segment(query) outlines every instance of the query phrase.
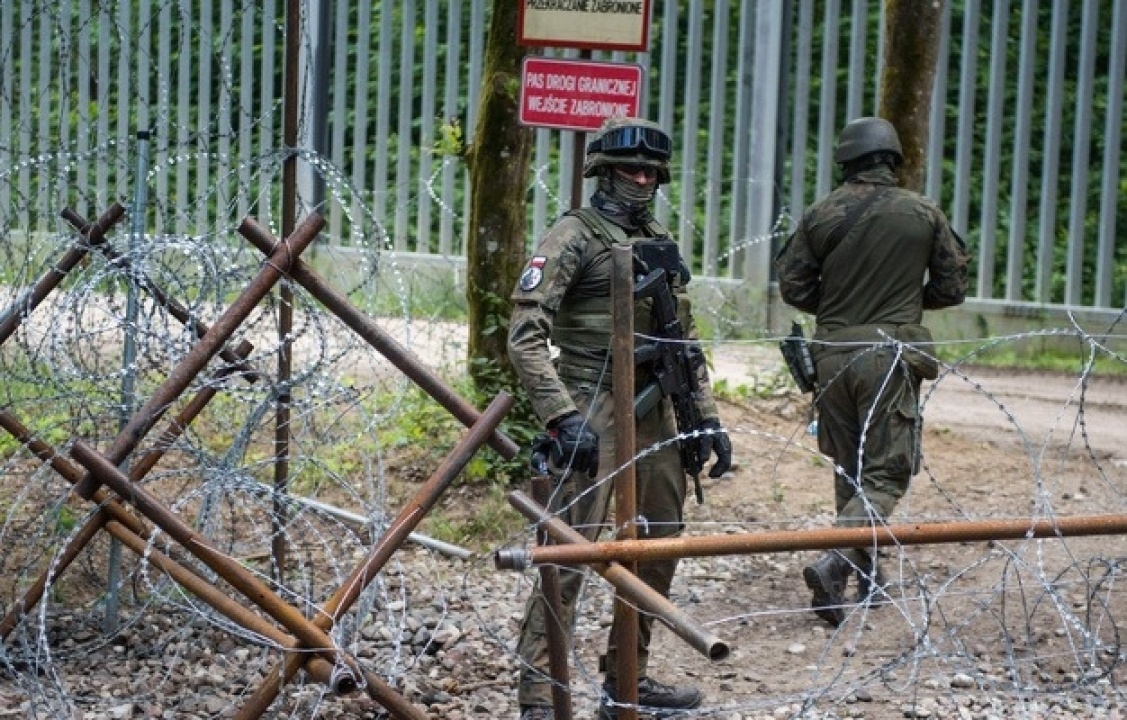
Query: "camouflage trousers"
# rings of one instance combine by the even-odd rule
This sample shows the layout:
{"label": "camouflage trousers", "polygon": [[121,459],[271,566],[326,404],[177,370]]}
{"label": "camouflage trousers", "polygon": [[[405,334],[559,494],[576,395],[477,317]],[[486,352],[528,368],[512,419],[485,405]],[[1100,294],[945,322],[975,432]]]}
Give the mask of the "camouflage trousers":
{"label": "camouflage trousers", "polygon": [[[885,523],[908,488],[910,480],[918,469],[921,422],[918,404],[920,381],[903,362],[897,362],[895,351],[889,347],[823,354],[816,360],[820,389],[817,401],[819,450],[834,459],[836,467],[834,475],[836,527],[863,527]],[[842,552],[856,567],[866,567],[870,559],[869,551],[859,548]]]}
{"label": "camouflage trousers", "polygon": [[[593,542],[608,519],[614,482],[610,475],[617,469],[612,393],[584,384],[569,388],[574,400],[600,439],[599,476],[593,480],[584,473],[569,475],[556,484],[549,509]],[[638,529],[638,537],[674,537],[683,530],[683,508],[687,485],[677,444],[671,443],[639,459],[636,464],[636,502],[638,514],[646,520]],[[527,602],[518,643],[518,651],[521,661],[518,700],[521,705],[551,705],[551,680],[548,672],[547,605],[537,583]],[[637,454],[677,434],[671,405],[665,400],[635,424]],[[564,625],[570,632],[574,630],[576,602],[582,590],[586,575],[585,568],[559,568]],[[638,577],[664,596],[668,595],[678,560],[638,563]],[[653,617],[639,612],[638,645],[638,670],[640,678],[646,672]],[[605,664],[612,673],[617,661],[616,638],[618,617],[609,634]]]}

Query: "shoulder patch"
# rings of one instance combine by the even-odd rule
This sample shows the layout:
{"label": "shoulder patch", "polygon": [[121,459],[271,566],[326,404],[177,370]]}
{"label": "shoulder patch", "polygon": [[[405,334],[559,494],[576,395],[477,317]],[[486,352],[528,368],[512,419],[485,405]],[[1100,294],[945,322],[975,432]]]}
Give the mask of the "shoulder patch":
{"label": "shoulder patch", "polygon": [[534,256],[528,262],[519,279],[519,288],[523,291],[530,291],[536,288],[541,282],[543,278],[543,268],[548,259],[544,256]]}

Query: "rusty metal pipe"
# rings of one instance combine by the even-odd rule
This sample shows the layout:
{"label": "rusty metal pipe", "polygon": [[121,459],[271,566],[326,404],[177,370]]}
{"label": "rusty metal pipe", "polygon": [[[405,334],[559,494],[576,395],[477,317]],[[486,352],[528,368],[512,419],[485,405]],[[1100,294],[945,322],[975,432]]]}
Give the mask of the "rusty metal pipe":
{"label": "rusty metal pipe", "polygon": [[[304,288],[358,335],[468,428],[476,423],[482,414],[421,362],[413,353],[380,328],[378,324],[360,310],[345,296],[331,286],[303,261],[298,260],[289,270],[290,277]],[[521,448],[504,434],[498,431],[488,444],[506,459],[514,458]],[[248,235],[244,233],[245,237],[261,251],[267,253],[273,247],[267,234]]]}
{"label": "rusty metal pipe", "polygon": [[99,522],[88,521],[57,554],[52,565],[56,572],[44,571],[26,591],[23,598],[15,602],[5,617],[0,622],[0,642],[4,642],[26,614],[39,602],[53,578],[65,570],[77,557],[85,546],[100,532],[108,514],[99,511],[96,516]]}
{"label": "rusty metal pipe", "polygon": [[[26,612],[38,603],[50,581],[62,573],[102,526],[125,545],[140,555],[150,557],[152,562],[177,582],[221,613],[246,628],[282,645],[293,643],[293,638],[274,627],[218,590],[193,569],[182,565],[149,546],[152,536],[137,517],[101,487],[93,500],[101,505],[97,514],[88,520],[58,556],[53,565],[53,573],[43,573],[0,623],[0,641],[5,640]],[[75,485],[83,476],[82,469],[46,443],[38,439],[10,413],[0,410],[0,425],[68,481]],[[192,420],[215,393],[214,388],[204,388],[176,418],[162,436],[155,449],[131,468],[130,477],[134,480],[141,479]],[[334,686],[333,665],[319,655],[307,658],[306,669],[313,678],[340,693],[347,693],[356,689],[345,673]],[[221,376],[234,371],[229,365],[216,373]]]}
{"label": "rusty metal pipe", "polygon": [[[228,341],[238,327],[279,280],[286,269],[315,238],[325,224],[320,215],[311,215],[290,238],[278,244],[269,261],[264,264],[257,275],[200,340],[171,371],[167,379],[154,393],[142,408],[133,415],[106,451],[106,456],[113,464],[120,464],[156,423],[172,403]],[[76,493],[90,500],[98,486],[93,474],[88,474],[76,487]],[[240,227],[240,232],[249,232],[248,226],[259,227],[248,217]]]}
{"label": "rusty metal pipe", "polygon": [[[231,598],[190,569],[178,563],[169,557],[149,546],[147,541],[115,521],[109,521],[106,525],[107,531],[140,556],[147,558],[151,563],[170,576],[173,580],[214,609],[246,629],[268,639],[278,645],[286,645],[294,642],[294,638]],[[345,674],[341,677],[334,678],[334,665],[320,655],[312,655],[306,659],[305,669],[313,679],[340,694],[352,693],[356,688],[355,682]]]}
{"label": "rusty metal pipe", "polygon": [[293,607],[288,604],[252,573],[196,532],[162,504],[145,489],[129,480],[112,461],[80,440],[71,447],[71,455],[89,471],[134,506],[182,546],[287,629],[308,648],[324,653],[352,673],[351,682],[358,682],[362,672],[355,661],[334,645],[332,639]]}
{"label": "rusty metal pipe", "polygon": [[[635,386],[634,355],[635,351],[634,324],[633,267],[634,259],[632,246],[615,244],[611,249],[612,351],[612,396],[614,424],[615,466],[623,469],[616,475],[614,483],[615,507],[615,522],[620,540],[631,540],[637,537],[636,465],[632,460],[635,453],[636,433],[633,390]],[[624,720],[637,720],[639,613],[636,606],[626,600],[625,593],[619,591],[616,595],[613,610],[616,620],[616,699],[624,705],[617,714]],[[637,562],[626,562],[622,568],[633,577],[638,576]]]}
{"label": "rusty metal pipe", "polygon": [[[411,532],[433,506],[477,451],[493,437],[497,427],[513,405],[513,398],[502,391],[488,406],[478,422],[473,424],[427,481],[407,503],[371,550],[363,563],[354,570],[313,619],[317,626],[326,629],[332,627],[340,616],[347,611],[385,565],[392,555],[409,537]],[[236,720],[250,720],[261,716],[275,699],[278,689],[294,676],[304,661],[302,653],[290,653],[279,668],[274,669],[266,675],[280,681],[262,684],[235,716]],[[425,716],[395,692],[396,697],[387,699],[399,704],[389,704],[378,698],[383,706],[405,720],[424,720]]]}
{"label": "rusty metal pipe", "polygon": [[[591,568],[611,583],[622,596],[634,604],[642,611],[650,613],[665,624],[678,636],[703,655],[713,661],[719,661],[727,658],[730,652],[729,645],[717,637],[709,634],[685,613],[618,563],[612,562],[590,562]],[[509,503],[531,521],[542,525],[555,540],[566,545],[541,546],[547,548],[578,546],[600,546],[608,543],[592,543],[564,522],[519,491],[508,494]],[[507,558],[512,559],[511,552],[503,550],[495,553],[495,563],[498,568],[506,568]],[[621,541],[617,544],[635,544],[656,542],[652,540]]]}
{"label": "rusty metal pipe", "polygon": [[[125,209],[120,203],[115,203],[92,225],[86,224],[86,229],[83,233],[86,241],[84,245],[73,247],[34,284],[25,297],[18,299],[0,321],[0,346],[12,335],[22,322],[25,314],[37,307],[43,300],[86,255],[91,247],[97,246],[104,241],[105,233],[125,215]],[[21,304],[26,312],[20,311]]]}
{"label": "rusty metal pipe", "polygon": [[[159,304],[165,308],[198,339],[207,333],[209,328],[205,323],[192,317],[188,310],[181,304],[165,292],[148,277],[138,273],[137,280],[138,286],[148,294]],[[262,375],[248,366],[245,361],[254,347],[246,339],[236,348],[232,349],[224,347],[219,354],[224,360],[233,365],[251,382],[257,381]],[[111,263],[115,263],[127,270],[131,268],[130,261],[107,244],[98,244],[97,248]],[[92,227],[86,220],[67,207],[61,214],[76,230],[83,234],[90,232]]]}
{"label": "rusty metal pipe", "polygon": [[[572,720],[573,710],[570,694],[569,652],[570,644],[569,640],[570,630],[564,623],[559,571],[555,565],[541,565],[539,570],[543,600],[547,607],[546,626],[549,660],[549,670],[552,678],[553,720]],[[547,507],[551,491],[552,479],[550,475],[538,475],[532,479],[533,499],[541,505]],[[538,543],[543,544],[550,542],[549,536],[542,528],[538,533]]]}
{"label": "rusty metal pipe", "polygon": [[525,550],[501,550],[495,557],[497,568],[521,569],[540,564],[578,565],[623,560],[643,560],[793,551],[900,545],[938,544],[993,540],[1120,535],[1127,534],[1127,515],[1101,515],[1041,520],[1020,519],[1011,521],[995,520],[891,525],[879,527],[837,528],[735,534],[718,536],[685,537],[546,546]]}
{"label": "rusty metal pipe", "polygon": [[[58,555],[51,568],[43,571],[21,599],[0,622],[0,641],[6,638],[17,625],[22,616],[39,602],[49,582],[55,577],[61,576],[82,550],[112,518],[132,533],[147,540],[150,536],[142,522],[103,488],[99,488],[91,500],[102,506],[71,539]],[[135,482],[143,478],[182,434],[187,427],[219,391],[215,386],[209,386],[200,390],[171,422],[152,449],[130,468],[129,478]],[[34,454],[48,464],[62,477],[74,486],[82,481],[84,473],[81,468],[58,453],[55,448],[38,438],[12,414],[0,409],[0,425]],[[235,371],[235,366],[229,365],[215,372],[215,379],[219,380]],[[253,346],[244,351],[249,354]]]}

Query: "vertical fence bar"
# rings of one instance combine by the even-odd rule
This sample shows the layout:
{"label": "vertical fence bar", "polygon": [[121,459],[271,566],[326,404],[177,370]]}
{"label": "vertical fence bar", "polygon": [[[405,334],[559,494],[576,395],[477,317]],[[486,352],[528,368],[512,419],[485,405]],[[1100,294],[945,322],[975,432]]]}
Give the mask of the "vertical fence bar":
{"label": "vertical fence bar", "polygon": [[951,3],[944,3],[941,18],[940,39],[929,121],[929,133],[927,153],[927,169],[925,189],[926,195],[942,205],[942,185],[944,170],[946,113],[948,106],[947,98],[948,90],[948,67],[951,43]]}
{"label": "vertical fence bar", "polygon": [[1098,230],[1097,268],[1094,301],[1097,306],[1112,307],[1113,273],[1115,267],[1116,225],[1116,216],[1119,203],[1124,201],[1120,196],[1120,175],[1122,164],[1122,139],[1125,80],[1127,73],[1127,10],[1123,2],[1113,3],[1111,43],[1108,65],[1108,79],[1105,130],[1104,155]]}
{"label": "vertical fence bar", "polygon": [[[19,157],[23,161],[18,163],[17,180],[18,196],[22,198],[30,198],[30,185],[31,169],[28,164],[32,154],[31,120],[30,103],[26,93],[22,92],[15,98],[18,108]],[[31,59],[33,54],[31,3],[23,3],[20,7],[20,49],[24,62],[20,63],[18,88],[33,88],[31,77],[32,63]],[[34,219],[26,229],[30,232],[34,231],[35,225]],[[40,47],[39,52],[47,52],[47,47]]]}
{"label": "vertical fence bar", "polygon": [[[332,111],[328,114],[332,130],[328,149],[334,167],[343,169],[345,165],[345,143],[346,129],[353,123],[347,111],[349,91],[359,93],[361,89],[356,82],[356,68],[349,66],[348,50],[354,46],[348,37],[353,5],[349,3],[333,3],[332,10],[334,25],[332,46],[334,51],[332,70],[323,76],[313,75],[310,81],[320,85],[332,78]],[[329,232],[333,243],[339,243],[342,235],[343,221],[342,212],[343,206],[326,192],[322,213],[329,213]],[[367,28],[357,28],[361,35]],[[354,79],[353,83],[349,86],[348,79]]]}
{"label": "vertical fence bar", "polygon": [[1007,246],[1007,263],[1005,289],[1005,298],[1009,301],[1021,301],[1023,294],[1024,253],[1027,230],[1029,171],[1029,160],[1032,125],[1033,102],[1037,48],[1038,0],[1026,0],[1022,7],[1017,97],[1014,121],[1015,127],[1011,176],[1010,230]]}
{"label": "vertical fence bar", "polygon": [[[968,211],[971,188],[971,175],[977,118],[975,114],[975,99],[978,50],[979,18],[979,0],[967,0],[962,24],[959,93],[957,111],[958,115],[954,191],[951,215],[952,227],[965,237],[968,231]],[[978,287],[976,292],[982,297],[983,288]],[[985,262],[980,253],[978,263]]]}
{"label": "vertical fence bar", "polygon": [[729,4],[727,0],[716,0],[713,10],[713,41],[711,70],[706,181],[705,212],[706,223],[702,251],[702,272],[708,276],[717,276],[717,260],[723,199],[732,196],[725,186],[726,180],[733,175],[726,172],[726,156],[725,149],[728,145],[725,134],[725,127],[727,118],[726,103],[728,45],[727,41],[730,19]]}
{"label": "vertical fence bar", "polygon": [[791,45],[795,56],[794,75],[790,82],[793,88],[792,97],[791,160],[790,191],[790,211],[796,220],[804,214],[806,203],[806,160],[811,99],[811,80],[814,13],[813,3],[798,1],[798,18],[796,28],[797,35]]}
{"label": "vertical fence bar", "polygon": [[684,72],[685,82],[683,100],[684,114],[680,131],[682,140],[679,152],[682,165],[680,181],[680,198],[678,206],[678,237],[681,253],[685,263],[691,270],[695,270],[697,257],[694,250],[695,216],[697,185],[696,169],[698,165],[697,140],[697,128],[700,118],[701,90],[701,63],[703,39],[703,9],[701,0],[690,0],[686,42],[688,48]]}
{"label": "vertical fence bar", "polygon": [[1092,107],[1094,75],[1099,8],[1096,0],[1084,0],[1082,7],[1081,37],[1079,41],[1079,63],[1075,73],[1076,81],[1072,154],[1071,191],[1070,195],[1065,293],[1064,302],[1069,305],[1082,305],[1084,297],[1084,258],[1087,218],[1087,198],[1089,191],[1090,161],[1093,111]]}
{"label": "vertical fence bar", "polygon": [[1042,149],[1043,161],[1041,183],[1041,199],[1038,224],[1037,272],[1033,301],[1038,302],[1051,302],[1053,293],[1052,283],[1058,195],[1059,191],[1059,171],[1064,90],[1064,76],[1068,31],[1068,0],[1054,0],[1052,14],[1049,63]]}
{"label": "vertical fence bar", "polygon": [[846,90],[846,116],[848,120],[865,115],[863,101],[865,86],[870,76],[866,71],[866,57],[868,4],[867,0],[853,0],[850,25],[848,82]]}
{"label": "vertical fence bar", "polygon": [[400,252],[416,249],[410,237],[410,211],[409,207],[411,167],[411,154],[408,150],[412,133],[413,115],[412,102],[413,94],[415,7],[415,0],[403,0],[401,7],[402,26],[400,36],[399,98],[398,111],[395,194],[394,221],[394,248]]}
{"label": "vertical fence bar", "polygon": [[415,185],[417,189],[416,250],[422,253],[431,253],[431,216],[433,204],[432,174],[434,161],[433,144],[435,121],[435,94],[437,70],[437,0],[424,0],[423,17],[422,88],[421,109],[418,120],[420,128],[418,144],[419,151],[418,174]]}
{"label": "vertical fence bar", "polygon": [[393,45],[392,22],[393,14],[388,4],[381,3],[378,7],[380,16],[378,44],[377,81],[375,133],[375,148],[373,176],[373,194],[372,203],[374,215],[382,220],[387,217],[387,200],[396,196],[389,184],[388,166],[391,104],[391,87],[393,79]]}
{"label": "vertical fence bar", "polygon": [[209,196],[212,192],[210,176],[210,164],[212,159],[207,143],[212,134],[209,129],[212,112],[211,103],[212,89],[211,85],[212,71],[212,0],[200,0],[197,5],[196,24],[198,36],[199,57],[197,58],[198,84],[195,109],[198,138],[195,142],[194,155],[196,159],[195,178],[195,200],[198,204],[195,219],[196,224],[195,233],[202,236],[210,231]]}
{"label": "vertical fence bar", "polygon": [[[676,114],[675,95],[676,97],[677,58],[676,43],[670,40],[679,36],[678,2],[667,0],[664,4],[661,28],[662,47],[661,51],[660,84],[656,121],[669,133],[673,133],[677,130],[674,120]],[[657,203],[655,216],[659,222],[666,226],[670,224],[671,204]]]}
{"label": "vertical fence bar", "polygon": [[[996,256],[996,241],[1000,186],[999,182],[1005,93],[991,92],[988,97],[986,116],[986,137],[983,152],[983,166],[978,273],[978,295],[983,298],[995,298],[994,287]],[[990,49],[989,87],[1003,87],[1006,77],[1009,4],[1008,0],[995,0],[992,21]]]}
{"label": "vertical fence bar", "polygon": [[[155,73],[157,85],[156,112],[156,121],[147,126],[154,135],[153,139],[156,146],[168,153],[172,143],[172,124],[171,106],[172,102],[171,25],[172,17],[170,5],[162,2],[157,15],[157,36],[158,48],[157,65]],[[154,173],[155,195],[159,204],[164,204],[169,196],[170,154],[165,154],[163,163],[158,159],[153,167]],[[172,208],[166,205],[164,216],[158,214],[154,219],[153,232],[158,233],[171,232],[171,227],[167,224],[171,219]]]}
{"label": "vertical fence bar", "polygon": [[[276,16],[277,7],[274,0],[263,0],[262,5],[261,37],[262,59],[259,77],[260,81],[259,110],[262,114],[259,124],[259,153],[264,159],[279,149],[275,135],[275,118],[279,106],[273,91],[276,71],[278,23]],[[273,178],[270,174],[263,172],[261,176],[263,187],[260,193],[257,212],[260,220],[273,227],[271,220],[274,216],[275,208],[270,194],[264,191]]]}
{"label": "vertical fence bar", "polygon": [[[176,135],[174,148],[176,173],[175,184],[177,197],[193,198],[189,183],[191,165],[188,164],[192,114],[191,97],[192,57],[190,52],[180,52],[177,59],[176,112]],[[174,21],[177,29],[179,47],[190,46],[193,39],[194,23],[185,6],[181,6]],[[189,217],[187,208],[178,208],[175,213],[175,232],[186,235],[199,235],[204,232],[203,228],[197,228]]]}
{"label": "vertical fence bar", "polygon": [[[13,77],[11,72],[2,72],[0,76],[0,136],[8,140],[0,144],[0,208],[11,208],[11,174],[18,157],[13,154],[13,136],[12,113],[16,101],[13,95]],[[3,2],[0,6],[0,48],[14,48],[13,17],[13,3]],[[14,223],[14,218],[10,219],[0,215],[0,229],[7,230],[7,223]]]}
{"label": "vertical fence bar", "polygon": [[822,80],[818,103],[819,118],[817,148],[818,160],[814,199],[822,197],[830,191],[833,181],[833,166],[830,161],[828,149],[832,147],[836,136],[838,123],[836,119],[836,73],[838,60],[840,25],[840,0],[827,0],[824,13],[821,73]]}
{"label": "vertical fence bar", "polygon": [[361,220],[364,184],[366,175],[367,149],[372,141],[369,133],[368,104],[369,97],[366,91],[369,85],[371,68],[370,53],[371,41],[371,3],[359,3],[357,9],[356,80],[353,108],[353,145],[351,171],[351,181],[356,191],[351,195],[349,245],[359,245],[364,239]]}
{"label": "vertical fence bar", "polygon": [[235,39],[231,2],[220,2],[220,10],[218,42],[213,42],[219,66],[216,111],[214,119],[214,131],[217,135],[217,152],[212,161],[216,166],[216,179],[213,190],[213,201],[215,205],[215,218],[220,228],[231,218],[232,193],[239,190],[233,187],[231,166],[232,128],[232,114],[235,49],[238,43]]}
{"label": "vertical fence bar", "polygon": [[[454,123],[458,116],[459,81],[460,77],[459,60],[461,46],[462,6],[461,0],[447,0],[447,29],[445,41],[446,55],[444,73],[444,85],[442,123]],[[455,248],[454,228],[455,212],[451,200],[454,196],[457,177],[468,178],[467,174],[461,171],[461,164],[454,158],[442,157],[440,211],[438,253],[446,257],[455,252],[461,253],[461,243]]]}

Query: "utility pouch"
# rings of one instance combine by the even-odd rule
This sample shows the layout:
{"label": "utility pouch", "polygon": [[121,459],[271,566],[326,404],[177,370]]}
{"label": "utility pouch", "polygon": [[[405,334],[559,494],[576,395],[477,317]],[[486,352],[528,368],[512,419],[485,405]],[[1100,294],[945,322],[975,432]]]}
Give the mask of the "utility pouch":
{"label": "utility pouch", "polygon": [[645,275],[659,268],[666,270],[666,278],[672,283],[674,279],[680,277],[682,284],[688,284],[688,271],[683,261],[678,244],[666,235],[657,237],[634,241],[633,246],[635,258],[641,266],[641,274]]}
{"label": "utility pouch", "polygon": [[933,339],[930,329],[925,326],[917,324],[906,324],[897,328],[896,336],[903,344],[903,357],[911,372],[924,380],[932,380],[938,377],[939,371],[939,361],[926,350],[915,348],[915,344],[930,345]]}
{"label": "utility pouch", "polygon": [[817,381],[816,369],[808,343],[798,322],[792,322],[791,334],[779,343],[780,351],[792,376],[801,392],[805,393],[815,391]]}

